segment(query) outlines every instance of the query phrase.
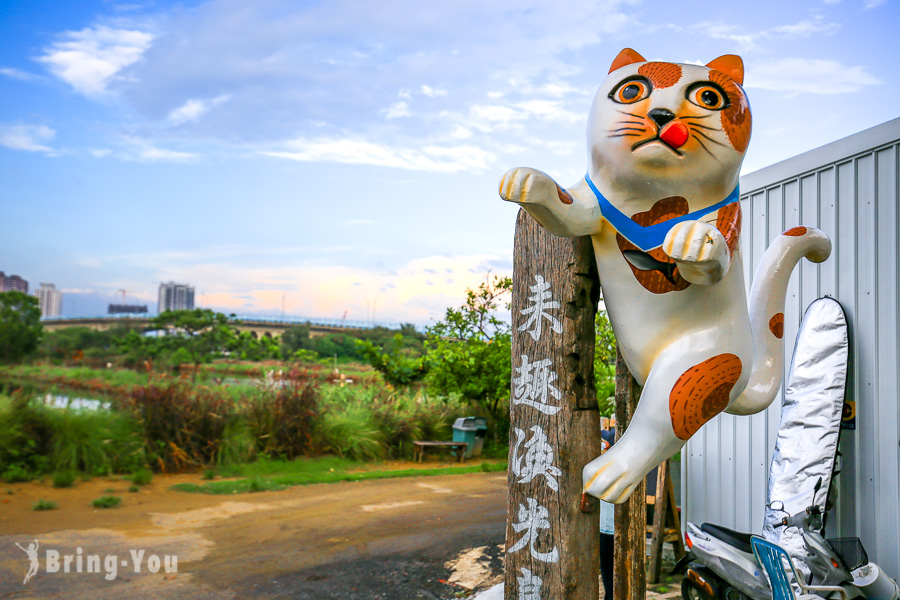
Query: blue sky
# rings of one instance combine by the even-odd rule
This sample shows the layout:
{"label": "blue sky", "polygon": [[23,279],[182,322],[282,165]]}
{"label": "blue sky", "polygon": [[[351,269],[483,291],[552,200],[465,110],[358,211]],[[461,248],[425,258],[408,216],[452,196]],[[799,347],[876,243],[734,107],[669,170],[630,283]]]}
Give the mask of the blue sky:
{"label": "blue sky", "polygon": [[631,46],[649,59],[702,63],[729,52],[743,56],[755,128],[743,171],[749,172],[900,116],[896,34],[900,13],[892,0],[727,3],[710,2],[493,0],[428,3],[407,0],[306,2],[225,0],[181,2],[23,0],[0,3],[0,270],[63,289],[65,314],[100,313],[122,294],[155,308],[158,282],[172,280],[194,284],[201,305],[229,312],[299,316],[430,323],[489,273],[510,274],[515,207],[500,201],[495,188],[508,167],[531,165],[571,185],[586,168],[584,129],[590,101],[620,49]]}

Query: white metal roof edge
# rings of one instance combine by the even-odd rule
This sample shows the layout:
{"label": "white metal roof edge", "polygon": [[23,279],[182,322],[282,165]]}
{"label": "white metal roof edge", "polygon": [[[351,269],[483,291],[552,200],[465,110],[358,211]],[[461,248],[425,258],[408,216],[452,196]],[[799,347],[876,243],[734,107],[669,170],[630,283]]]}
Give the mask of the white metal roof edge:
{"label": "white metal roof edge", "polygon": [[796,179],[800,175],[819,169],[823,166],[900,140],[900,117],[894,119],[780,162],[747,174],[740,178],[741,197],[789,179]]}

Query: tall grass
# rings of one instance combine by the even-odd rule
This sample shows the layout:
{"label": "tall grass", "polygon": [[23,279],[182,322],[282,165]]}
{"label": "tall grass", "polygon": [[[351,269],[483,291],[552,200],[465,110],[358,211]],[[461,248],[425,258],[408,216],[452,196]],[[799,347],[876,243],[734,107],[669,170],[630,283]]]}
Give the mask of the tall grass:
{"label": "tall grass", "polygon": [[30,395],[19,392],[0,397],[0,474],[9,479],[9,471],[37,474],[55,471],[79,471],[89,473],[124,472],[143,463],[142,440],[136,424],[128,415],[105,410],[59,409],[48,407]]}
{"label": "tall grass", "polygon": [[296,369],[279,379],[268,378],[264,386],[199,386],[183,378],[155,376],[146,383],[129,385],[127,394],[103,410],[46,407],[34,394],[18,392],[0,397],[0,476],[10,479],[51,472],[130,473],[143,467],[166,472],[197,470],[214,466],[221,469],[260,457],[291,460],[300,457],[327,454],[354,460],[412,457],[414,440],[449,439],[452,420],[470,411],[455,397],[431,397],[423,391],[397,390],[380,382],[342,387],[320,384],[320,373]]}
{"label": "tall grass", "polygon": [[372,384],[364,386],[330,387],[322,388],[321,399],[322,411],[318,426],[319,439],[325,449],[341,456],[359,460],[412,457],[413,442],[419,440],[437,440],[449,438],[452,420],[465,412],[466,407],[455,397],[429,396],[423,391],[400,391],[382,384]]}

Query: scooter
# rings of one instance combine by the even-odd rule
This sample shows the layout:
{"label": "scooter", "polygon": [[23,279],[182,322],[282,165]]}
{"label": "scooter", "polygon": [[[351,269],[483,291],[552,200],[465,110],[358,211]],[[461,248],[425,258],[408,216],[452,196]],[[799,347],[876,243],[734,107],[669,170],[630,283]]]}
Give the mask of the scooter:
{"label": "scooter", "polygon": [[870,600],[900,600],[900,587],[891,579],[874,563],[870,563],[866,552],[859,538],[845,538],[838,540],[827,540],[820,534],[824,528],[825,511],[815,503],[815,498],[823,483],[821,477],[817,482],[813,492],[813,503],[803,511],[791,516],[783,508],[783,503],[773,502],[769,508],[774,511],[781,511],[786,515],[774,527],[797,528],[805,543],[806,554],[803,558],[810,570],[810,585],[837,586],[844,588],[848,599],[864,597]]}
{"label": "scooter", "polygon": [[[778,500],[770,504],[770,510],[785,514],[773,528],[794,528],[804,542],[803,555],[791,558],[804,560],[809,570],[807,583],[811,585],[838,586],[844,589],[847,599],[864,598],[871,600],[900,600],[900,587],[875,564],[869,562],[864,547],[858,538],[846,538],[838,540],[826,540],[821,533],[824,528],[825,511],[814,501],[823,483],[819,478],[813,492],[813,503],[800,512],[790,516],[783,508],[784,503]],[[693,556],[681,562],[689,563],[682,586],[682,595],[687,600],[741,600],[748,597],[760,600],[771,598],[772,594],[766,577],[749,548],[749,540],[745,547],[743,541],[751,536],[705,524],[686,535]],[[835,592],[828,598],[838,598],[839,594]]]}

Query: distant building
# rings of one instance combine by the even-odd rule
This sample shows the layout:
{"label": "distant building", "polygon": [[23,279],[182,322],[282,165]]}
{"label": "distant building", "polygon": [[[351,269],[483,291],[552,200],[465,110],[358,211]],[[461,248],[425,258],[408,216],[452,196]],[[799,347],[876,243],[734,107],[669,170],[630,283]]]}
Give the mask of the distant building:
{"label": "distant building", "polygon": [[35,293],[38,299],[42,317],[51,317],[60,316],[61,312],[61,307],[62,295],[60,291],[56,289],[53,283],[40,282],[40,287]]}
{"label": "distant building", "polygon": [[6,276],[3,271],[0,271],[0,292],[17,291],[27,294],[29,285],[27,281],[22,278],[18,275],[14,275]]}
{"label": "distant building", "polygon": [[158,312],[162,313],[168,310],[190,310],[194,308],[194,288],[185,284],[178,284],[174,282],[160,283],[158,301]]}
{"label": "distant building", "polygon": [[108,314],[141,314],[148,313],[148,309],[147,305],[114,304],[108,304]]}

